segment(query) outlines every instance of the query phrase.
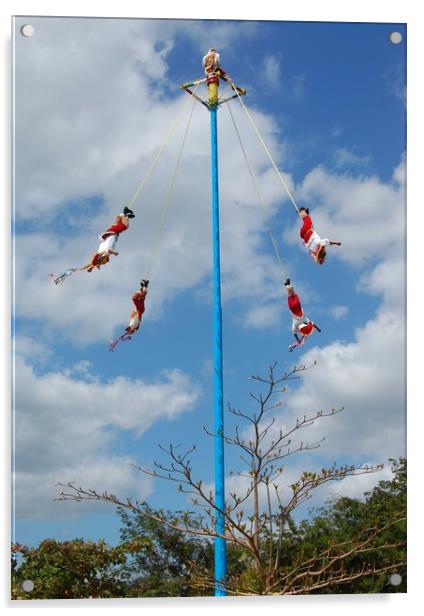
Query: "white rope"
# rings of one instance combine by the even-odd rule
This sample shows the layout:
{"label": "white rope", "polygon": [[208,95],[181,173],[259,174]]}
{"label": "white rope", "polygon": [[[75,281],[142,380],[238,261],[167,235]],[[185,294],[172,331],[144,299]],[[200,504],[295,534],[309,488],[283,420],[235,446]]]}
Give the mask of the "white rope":
{"label": "white rope", "polygon": [[257,128],[253,119],[240,95],[236,89],[236,92],[244,110],[250,121],[260,142],[269,158],[278,176],[299,216],[300,216],[300,212],[298,207],[293,196],[290,191],[282,175],[274,161],[271,154]]}
{"label": "white rope", "polygon": [[[175,121],[151,164],[142,181],[135,192],[131,200],[129,201],[128,206],[131,209],[137,198],[144,187],[145,184],[150,176],[162,153],[166,145],[171,137],[183,114],[188,106],[189,100],[188,103],[183,105],[182,108]],[[194,91],[199,87],[197,85]]]}
{"label": "white rope", "polygon": [[[253,184],[258,200],[263,209],[264,219],[266,225],[266,215],[267,211],[260,192],[252,170],[239,132],[232,112],[229,103],[227,103],[229,112],[243,153]],[[285,274],[285,269],[273,234],[271,230],[267,224],[267,230],[273,245],[278,261],[283,272]]]}
{"label": "white rope", "polygon": [[196,103],[196,99],[193,99],[192,107],[182,142],[173,175],[163,207],[162,207],[160,220],[153,245],[152,251],[146,275],[146,278],[149,279],[151,269],[157,250],[159,239],[171,201],[171,197],[177,174],[179,168],[186,139]]}

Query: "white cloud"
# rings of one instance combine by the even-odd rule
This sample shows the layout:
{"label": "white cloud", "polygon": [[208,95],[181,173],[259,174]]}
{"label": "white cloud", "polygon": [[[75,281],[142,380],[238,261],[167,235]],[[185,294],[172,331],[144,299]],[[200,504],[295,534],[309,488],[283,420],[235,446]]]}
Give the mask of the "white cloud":
{"label": "white cloud", "polygon": [[390,66],[387,70],[383,76],[386,83],[386,87],[388,92],[392,95],[401,100],[406,107],[407,88],[406,90],[406,74],[402,63],[398,63]]}
{"label": "white cloud", "polygon": [[384,303],[403,313],[406,299],[406,261],[404,256],[394,257],[392,260],[390,257],[380,263],[372,270],[364,274],[360,280],[359,288],[371,294],[383,296]]}
{"label": "white cloud", "polygon": [[371,157],[368,155],[362,156],[351,151],[346,148],[338,148],[333,155],[333,162],[336,167],[360,167],[369,164]]}
{"label": "white cloud", "polygon": [[[403,155],[401,161],[395,169],[394,168],[393,177],[394,180],[403,190],[405,186],[406,177],[405,158],[405,155]],[[404,193],[404,198],[405,200],[406,196]]]}
{"label": "white cloud", "polygon": [[14,421],[15,490],[18,516],[42,516],[57,510],[57,505],[50,500],[58,494],[53,485],[59,481],[71,481],[100,490],[108,490],[123,496],[131,494],[139,498],[147,496],[151,489],[150,481],[141,481],[130,465],[138,461],[129,456],[119,455],[113,452],[114,439],[122,431],[131,431],[137,440],[157,421],[173,421],[182,414],[192,410],[200,394],[198,386],[185,374],[178,370],[164,371],[156,380],[146,381],[120,376],[104,381],[91,371],[88,362],[80,362],[68,370],[37,375],[21,356],[16,356],[16,383]]}
{"label": "white cloud", "polygon": [[337,138],[341,136],[344,133],[343,128],[339,123],[335,123],[331,130],[331,135],[333,138]]}
{"label": "white cloud", "polygon": [[281,54],[277,55],[267,54],[262,61],[262,66],[260,72],[260,77],[262,81],[267,87],[280,92],[282,96],[288,100],[294,101],[298,101],[303,98],[305,90],[306,75],[302,74],[286,75],[282,69]]}
{"label": "white cloud", "polygon": [[[361,499],[365,493],[370,491],[381,481],[389,481],[393,478],[393,474],[389,465],[387,464],[382,469],[376,473],[365,474],[355,477],[347,477],[342,481],[333,482],[326,487],[326,498],[338,497],[357,498]],[[364,465],[372,465],[372,463],[364,461]]]}
{"label": "white cloud", "polygon": [[299,101],[303,99],[305,91],[306,75],[302,74],[292,76],[289,91],[289,97],[293,100]]}
{"label": "white cloud", "polygon": [[332,315],[336,320],[338,320],[346,317],[349,311],[348,307],[343,305],[337,305],[332,307],[331,308],[330,310]]}
{"label": "white cloud", "polygon": [[283,311],[282,308],[282,301],[279,302],[271,303],[267,305],[262,305],[256,308],[252,308],[247,315],[245,322],[246,327],[251,327],[255,329],[269,328],[278,326],[280,324]]}
{"label": "white cloud", "polygon": [[[179,21],[77,19],[72,21],[61,19],[41,19],[36,25],[37,31],[28,54],[28,40],[17,38],[16,69],[16,116],[18,120],[16,130],[17,215],[21,218],[34,218],[67,201],[99,192],[106,195],[112,186],[124,203],[132,186],[131,182],[116,191],[117,174],[129,168],[137,177],[152,158],[165,129],[176,115],[182,96],[174,96],[179,86],[168,73],[167,57],[173,48],[173,38],[183,29]],[[184,28],[184,35],[200,43],[209,28],[209,36],[218,38],[221,46],[229,42],[240,26],[233,24],[209,24],[194,21],[189,28]],[[255,27],[242,26],[243,33],[255,32]],[[201,69],[201,54],[199,50],[199,73]],[[170,95],[166,100],[164,92]]]}
{"label": "white cloud", "polygon": [[345,410],[342,417],[325,425],[318,424],[310,429],[313,438],[326,437],[325,453],[343,459],[347,456],[356,458],[373,453],[374,461],[383,462],[389,457],[396,457],[405,453],[404,433],[405,409],[404,346],[405,342],[403,319],[397,314],[388,310],[382,310],[376,318],[357,331],[355,341],[349,344],[335,342],[322,349],[315,347],[301,357],[300,362],[308,364],[317,360],[317,366],[306,375],[301,387],[290,395],[290,419],[317,410],[325,410],[344,406]]}
{"label": "white cloud", "polygon": [[[124,110],[136,106],[139,99],[146,95],[152,78],[160,82],[166,76],[167,66],[164,60],[164,51],[156,52],[152,26],[139,27],[136,22],[105,20],[78,20],[78,28],[71,27],[67,20],[40,20],[30,56],[19,46],[26,43],[18,39],[16,74],[16,114],[18,119],[16,135],[16,188],[17,212],[19,217],[36,217],[68,200],[88,195],[100,189],[117,173],[139,157],[140,147],[139,135],[143,135],[143,149],[149,151],[151,139],[148,114],[137,116],[124,112],[125,122],[119,120]],[[93,63],[87,62],[87,58],[93,58]]]}
{"label": "white cloud", "polygon": [[[208,48],[213,47],[219,50],[222,66],[228,71],[228,56],[233,53],[235,39],[240,37],[245,41],[254,39],[257,34],[260,27],[257,22],[251,21],[197,20],[190,20],[189,27],[184,29],[184,34],[195,44],[201,59]],[[171,30],[174,34],[181,30],[181,24],[174,22],[175,26],[169,26]]]}
{"label": "white cloud", "polygon": [[281,74],[281,63],[279,58],[273,55],[266,55],[263,61],[263,75],[268,81],[271,86],[275,88],[279,85]]}
{"label": "white cloud", "polygon": [[19,335],[19,337],[14,340],[14,352],[29,362],[35,358],[38,364],[39,363],[52,357],[53,352],[47,345],[35,340],[29,336],[23,335]]}
{"label": "white cloud", "polygon": [[[71,492],[66,488],[57,484],[71,482],[77,487],[82,487],[86,489],[94,489],[100,492],[106,491],[124,499],[130,497],[140,500],[148,498],[154,491],[153,481],[136,470],[131,466],[137,461],[129,456],[98,455],[93,457],[87,455],[81,460],[75,460],[72,465],[62,465],[59,461],[55,461],[52,468],[40,469],[35,468],[30,471],[21,471],[17,473],[14,483],[16,508],[14,514],[17,518],[35,519],[52,518],[56,520],[73,518],[82,515],[97,513],[104,513],[104,504],[90,500],[83,504],[71,501],[61,502],[57,500],[62,492]],[[64,448],[68,448],[65,441]]]}

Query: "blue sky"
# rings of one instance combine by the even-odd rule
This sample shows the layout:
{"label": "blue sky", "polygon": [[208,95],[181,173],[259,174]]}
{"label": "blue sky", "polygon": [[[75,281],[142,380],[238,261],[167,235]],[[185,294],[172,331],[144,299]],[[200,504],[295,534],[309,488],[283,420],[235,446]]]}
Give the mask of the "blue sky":
{"label": "blue sky", "polygon": [[[231,106],[267,206],[267,221],[277,240],[285,268],[300,291],[305,312],[323,328],[295,358],[286,351],[292,335],[281,276],[227,109],[219,110],[220,183],[225,402],[249,409],[250,374],[264,374],[275,360],[281,370],[289,370],[295,361],[318,364],[292,387],[278,420],[283,427],[305,413],[345,405],[345,412],[311,429],[309,439],[328,437],[320,451],[290,461],[287,482],[300,471],[333,463],[379,463],[404,454],[404,283],[405,27],[400,24],[360,24],[114,20],[34,18],[35,36],[29,39],[16,35],[15,318],[16,540],[30,545],[49,535],[62,539],[78,536],[116,540],[118,523],[108,505],[94,506],[54,502],[56,481],[74,480],[81,485],[149,499],[152,505],[173,508],[182,504],[170,484],[154,484],[131,471],[131,462],[148,465],[159,456],[158,443],[198,444],[195,460],[200,478],[212,482],[213,448],[202,427],[212,425],[212,327],[209,149],[209,119],[205,108],[196,106],[171,208],[160,240],[142,327],[133,341],[108,354],[107,343],[126,324],[133,294],[147,266],[161,208],[184,128],[182,124],[135,206],[136,217],[118,243],[120,255],[99,273],[76,275],[57,288],[48,280],[48,273],[85,263],[97,246],[97,237],[134,193],[180,107],[188,102],[178,85],[202,75],[201,58],[210,45],[220,49],[223,67],[249,91],[245,101],[299,204],[309,206],[319,233],[342,241],[343,247],[330,249],[328,263],[318,268],[299,243],[297,217],[237,101]],[[381,478],[381,474],[338,484],[338,493],[358,495]],[[239,469],[239,459],[227,451],[226,467]],[[400,46],[388,42],[393,29],[404,35]],[[16,33],[26,18],[16,18]]]}

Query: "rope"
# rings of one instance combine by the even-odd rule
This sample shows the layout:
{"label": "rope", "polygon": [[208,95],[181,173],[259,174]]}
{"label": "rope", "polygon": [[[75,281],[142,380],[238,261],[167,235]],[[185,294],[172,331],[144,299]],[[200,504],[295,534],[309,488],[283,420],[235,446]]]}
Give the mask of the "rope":
{"label": "rope", "polygon": [[[258,200],[263,209],[264,215],[264,220],[266,224],[266,208],[262,198],[253,173],[239,132],[229,103],[227,104],[228,108],[236,133],[238,137],[241,148],[253,183]],[[272,242],[278,261],[283,272],[285,275],[285,269],[273,234],[271,230],[267,224],[267,230]]]}
{"label": "rope", "polygon": [[[182,116],[186,109],[189,105],[187,104],[183,105],[181,110],[155,157],[142,181],[135,192],[131,200],[129,201],[128,206],[131,210],[133,205],[151,174],[163,151],[165,147],[172,135]],[[197,85],[194,91],[200,86]]]}
{"label": "rope", "polygon": [[223,89],[220,94],[221,94],[221,99],[223,98],[227,91],[230,86],[229,82],[227,81],[225,81],[225,85]]}
{"label": "rope", "polygon": [[300,212],[295,200],[290,191],[282,175],[276,165],[269,150],[260,134],[260,133],[255,124],[253,119],[250,114],[242,98],[236,88],[236,92],[244,110],[250,121],[260,142],[269,158],[278,176],[295,208],[298,215],[300,216]]}
{"label": "rope", "polygon": [[193,99],[192,107],[180,149],[171,183],[167,193],[167,196],[161,211],[161,215],[160,220],[156,234],[148,267],[147,269],[146,278],[149,280],[152,264],[156,254],[159,239],[171,201],[172,192],[177,174],[179,168],[186,139],[196,103],[196,99]]}

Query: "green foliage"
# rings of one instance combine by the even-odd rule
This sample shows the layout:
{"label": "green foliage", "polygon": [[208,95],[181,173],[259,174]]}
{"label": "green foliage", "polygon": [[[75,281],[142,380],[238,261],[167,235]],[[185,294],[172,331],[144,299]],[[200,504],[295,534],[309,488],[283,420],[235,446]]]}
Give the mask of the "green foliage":
{"label": "green foliage", "polygon": [[[121,546],[114,548],[108,547],[104,541],[95,542],[78,539],[61,543],[52,539],[46,539],[36,548],[28,548],[18,545],[12,546],[12,599],[46,599],[116,597],[124,596],[125,586],[120,577],[121,570],[126,561],[125,552]],[[22,587],[24,580],[31,580],[34,584],[33,592],[25,592]]]}
{"label": "green foliage", "polygon": [[183,514],[152,510],[145,504],[140,505],[142,513],[129,512],[121,508],[117,509],[122,522],[121,539],[127,550],[128,558],[125,574],[128,583],[127,596],[159,597],[186,596],[194,596],[202,594],[192,586],[192,577],[210,575],[213,569],[213,544],[209,541],[196,539],[183,534],[162,523],[144,515],[144,513],[154,513],[170,523],[181,521]]}
{"label": "green foliage", "polygon": [[[121,540],[130,554],[125,572],[128,581],[127,596],[150,597],[194,596],[211,595],[210,590],[204,582],[213,579],[214,562],[213,541],[209,538],[201,538],[185,535],[165,524],[143,514],[147,513],[157,515],[163,520],[181,526],[186,514],[185,512],[174,512],[154,511],[145,504],[140,505],[142,513],[129,512],[121,508],[117,511],[122,521]],[[245,569],[243,550],[230,544],[227,547],[227,564],[232,576],[240,575]],[[190,526],[200,528],[201,518],[191,514],[190,519]]]}
{"label": "green foliage", "polygon": [[[338,544],[343,544],[338,553],[349,552],[349,547],[356,544],[357,548],[343,560],[343,568],[346,574],[354,575],[366,568],[380,569],[406,560],[406,458],[390,461],[394,475],[393,479],[380,481],[376,487],[364,495],[364,500],[342,497],[332,501],[325,507],[319,510],[312,520],[305,520],[297,525],[292,522],[286,532],[283,543],[283,557],[281,563],[281,573],[285,574],[292,569],[300,562],[304,562]],[[343,584],[333,584],[314,591],[320,593],[383,593],[406,592],[406,565],[392,570],[361,577]],[[399,573],[402,577],[402,583],[396,587],[389,583],[391,573]],[[358,546],[378,530],[374,540],[361,552]],[[339,562],[334,567],[341,566]]]}

